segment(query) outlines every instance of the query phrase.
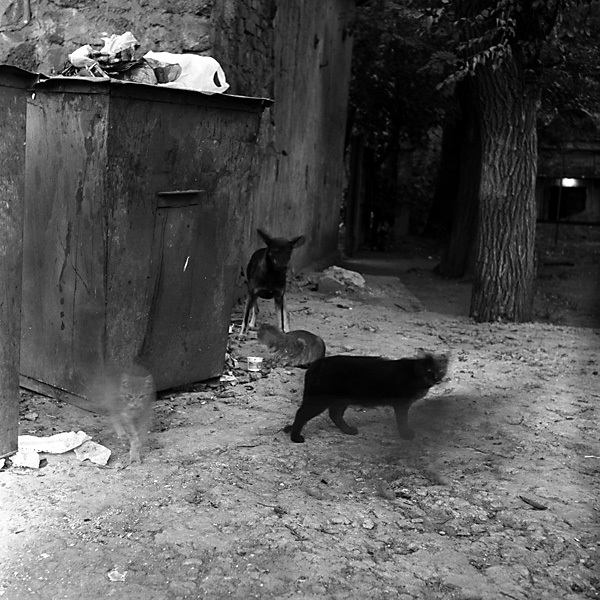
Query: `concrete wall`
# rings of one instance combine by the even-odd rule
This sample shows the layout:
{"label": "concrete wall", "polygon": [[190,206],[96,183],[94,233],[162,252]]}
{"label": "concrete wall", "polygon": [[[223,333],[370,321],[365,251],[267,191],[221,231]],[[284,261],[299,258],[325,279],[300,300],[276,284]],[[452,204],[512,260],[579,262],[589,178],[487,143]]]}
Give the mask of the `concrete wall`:
{"label": "concrete wall", "polygon": [[144,49],[212,55],[222,64],[231,87],[229,93],[273,98],[276,104],[264,114],[256,155],[252,169],[251,205],[240,246],[240,263],[244,266],[252,250],[261,244],[255,232],[257,227],[263,227],[274,235],[285,236],[306,235],[311,242],[300,248],[294,258],[294,266],[299,267],[331,257],[336,252],[339,213],[343,184],[343,149],[352,39],[348,30],[355,0],[141,0],[124,3],[120,0],[104,0],[101,4],[76,0],[0,0],[0,62],[47,74],[60,71],[70,52],[87,43],[101,44],[101,36],[132,31]]}

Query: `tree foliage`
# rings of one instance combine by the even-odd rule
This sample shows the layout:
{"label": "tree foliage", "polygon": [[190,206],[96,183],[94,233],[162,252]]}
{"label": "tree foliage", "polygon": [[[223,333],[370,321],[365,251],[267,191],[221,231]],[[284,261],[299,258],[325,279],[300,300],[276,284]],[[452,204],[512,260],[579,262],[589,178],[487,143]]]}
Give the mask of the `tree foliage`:
{"label": "tree foliage", "polygon": [[561,108],[585,107],[596,110],[600,109],[600,45],[596,42],[600,29],[600,3],[596,0],[439,0],[437,6],[424,8],[425,22],[433,34],[448,41],[443,50],[432,55],[429,67],[440,72],[445,70],[448,74],[439,85],[451,91],[454,84],[468,76],[475,76],[477,67],[489,64],[495,69],[508,57],[514,58],[521,69],[521,75],[537,81],[543,89],[544,108],[551,112]]}
{"label": "tree foliage", "polygon": [[353,132],[364,135],[368,146],[374,150],[376,163],[382,163],[393,147],[402,144],[418,145],[424,142],[431,127],[439,122],[443,115],[443,107],[436,89],[436,74],[427,68],[435,41],[435,37],[425,32],[422,26],[422,14],[415,2],[396,0],[373,0],[358,8],[354,26],[353,62],[350,95],[350,113]]}
{"label": "tree foliage", "polygon": [[539,118],[540,131],[547,141],[558,143],[577,137],[584,140],[591,135],[598,136],[598,115],[600,115],[600,45],[597,41],[600,35],[600,1],[572,4],[562,17],[560,25],[552,44],[547,45],[545,53],[541,57],[544,70],[542,74],[542,100]]}
{"label": "tree foliage", "polygon": [[421,0],[373,0],[358,7],[354,27],[354,41],[349,113],[349,128],[351,135],[360,139],[366,158],[362,165],[364,182],[367,187],[365,237],[368,245],[380,247],[377,230],[389,231],[393,226],[400,201],[409,203],[417,210],[428,196],[433,179],[427,167],[413,168],[410,177],[398,177],[398,163],[402,150],[427,148],[432,129],[440,123],[444,115],[443,96],[436,88],[439,78],[432,68],[427,67],[437,38],[422,27]]}

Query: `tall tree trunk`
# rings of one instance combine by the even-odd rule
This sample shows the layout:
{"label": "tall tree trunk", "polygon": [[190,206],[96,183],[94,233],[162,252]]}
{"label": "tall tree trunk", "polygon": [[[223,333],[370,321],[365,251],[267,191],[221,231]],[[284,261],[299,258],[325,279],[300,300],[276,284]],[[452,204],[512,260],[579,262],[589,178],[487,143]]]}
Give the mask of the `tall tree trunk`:
{"label": "tall tree trunk", "polygon": [[479,322],[502,320],[515,321],[529,321],[533,311],[535,217],[535,184],[537,169],[537,144],[536,117],[539,99],[539,90],[523,79],[513,58],[507,56],[502,64],[493,69],[491,64],[480,66],[474,79],[475,92],[482,137],[482,169],[474,282],[470,311],[470,315]]}
{"label": "tall tree trunk", "polygon": [[481,141],[479,123],[475,111],[472,82],[468,80],[460,83],[457,87],[456,95],[460,109],[460,118],[456,126],[461,134],[453,150],[459,162],[457,194],[452,221],[451,234],[447,250],[441,261],[439,273],[443,276],[450,278],[460,278],[473,268],[475,240],[477,231],[481,169]]}
{"label": "tall tree trunk", "polygon": [[460,158],[457,150],[460,146],[460,140],[462,136],[461,119],[460,111],[455,107],[448,109],[444,118],[439,166],[437,171],[435,187],[427,222],[422,236],[436,238],[446,238],[451,230],[451,224],[457,199],[459,175],[460,171]]}
{"label": "tall tree trunk", "polygon": [[346,256],[354,257],[361,241],[360,229],[362,218],[362,207],[364,200],[365,176],[364,162],[365,148],[364,140],[363,136],[352,136],[349,146],[349,159],[350,165],[349,172],[350,174],[346,199],[344,220],[345,226],[345,239],[344,244]]}

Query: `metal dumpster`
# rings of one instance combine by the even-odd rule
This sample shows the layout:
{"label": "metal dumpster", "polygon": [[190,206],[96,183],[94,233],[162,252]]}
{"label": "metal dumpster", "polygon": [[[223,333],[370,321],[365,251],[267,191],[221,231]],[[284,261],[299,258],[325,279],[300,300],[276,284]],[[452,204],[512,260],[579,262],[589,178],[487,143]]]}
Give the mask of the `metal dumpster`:
{"label": "metal dumpster", "polygon": [[159,391],[221,375],[225,357],[239,251],[237,247],[249,206],[248,180],[261,113],[270,100],[203,93],[112,80],[55,77],[36,84],[27,108],[27,172],[25,189],[23,307],[21,369],[21,385],[58,396],[83,395],[89,374],[103,364],[142,364],[153,373]]}
{"label": "metal dumpster", "polygon": [[19,413],[19,373],[22,231],[25,170],[25,147],[27,90],[35,81],[38,75],[10,66],[0,65],[0,171],[0,267],[0,458],[17,450],[18,419]]}

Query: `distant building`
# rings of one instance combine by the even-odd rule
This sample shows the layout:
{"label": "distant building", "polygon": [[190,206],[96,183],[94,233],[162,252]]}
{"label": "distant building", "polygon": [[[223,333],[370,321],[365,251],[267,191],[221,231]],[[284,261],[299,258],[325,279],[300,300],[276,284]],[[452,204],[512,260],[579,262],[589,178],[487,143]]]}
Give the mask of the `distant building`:
{"label": "distant building", "polygon": [[540,131],[536,193],[538,222],[559,222],[567,224],[600,224],[600,140],[599,119],[588,113],[580,112],[560,116],[561,122],[556,124],[556,119]]}

